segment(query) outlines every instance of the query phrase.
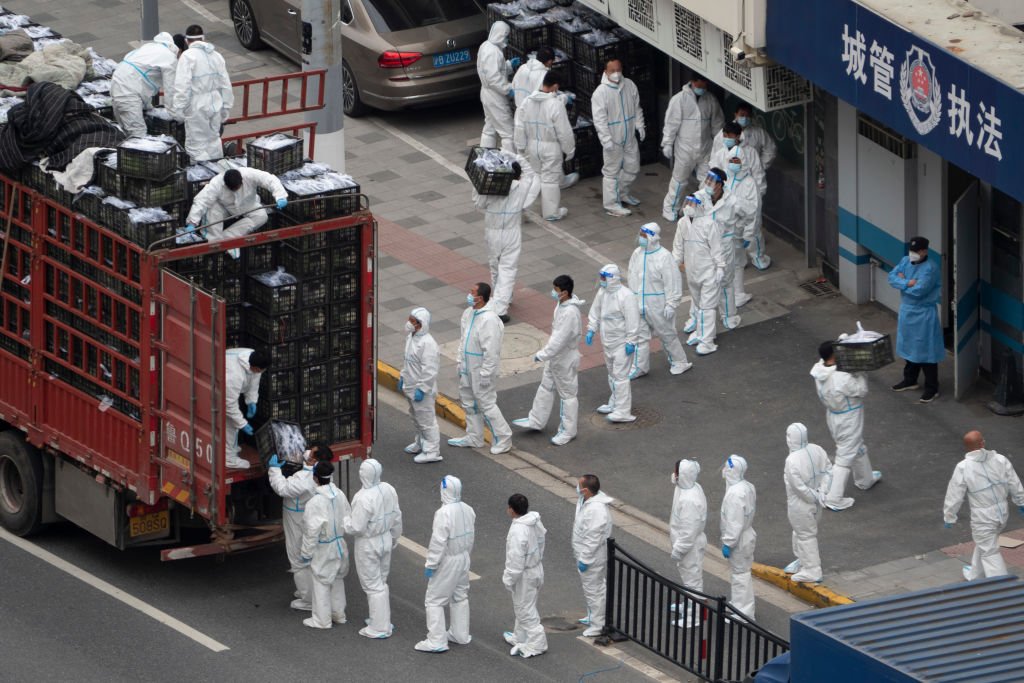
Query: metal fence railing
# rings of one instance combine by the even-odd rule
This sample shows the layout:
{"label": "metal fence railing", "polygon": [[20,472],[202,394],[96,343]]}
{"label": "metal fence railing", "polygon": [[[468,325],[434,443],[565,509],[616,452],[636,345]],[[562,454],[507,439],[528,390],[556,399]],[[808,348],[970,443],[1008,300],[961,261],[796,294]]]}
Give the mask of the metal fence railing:
{"label": "metal fence railing", "polygon": [[773,658],[789,650],[789,642],[754,623],[737,610],[723,597],[717,597],[691,590],[659,574],[622,549],[612,538],[607,541],[608,554],[606,616],[606,633],[622,635],[702,679],[714,683],[741,681]]}

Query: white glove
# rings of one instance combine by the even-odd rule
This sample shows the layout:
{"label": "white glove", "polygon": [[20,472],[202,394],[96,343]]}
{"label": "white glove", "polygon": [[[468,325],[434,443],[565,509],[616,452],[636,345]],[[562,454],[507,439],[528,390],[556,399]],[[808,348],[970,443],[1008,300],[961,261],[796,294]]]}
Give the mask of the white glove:
{"label": "white glove", "polygon": [[723,269],[720,268],[715,270],[715,282],[719,287],[723,283],[725,274]]}
{"label": "white glove", "polygon": [[664,318],[668,319],[672,319],[675,314],[675,309],[672,307],[667,305],[664,309],[663,314]]}
{"label": "white glove", "polygon": [[662,147],[661,152],[667,159],[671,160],[673,156],[673,148],[670,144]]}
{"label": "white glove", "polygon": [[574,158],[575,154],[575,149],[565,154],[565,160],[566,162],[570,161]]}
{"label": "white glove", "polygon": [[479,387],[484,390],[489,389],[493,382],[493,377],[489,376],[481,375],[479,379]]}
{"label": "white glove", "polygon": [[603,145],[603,150],[605,154],[611,154],[614,150],[614,143],[609,142],[607,145]]}
{"label": "white glove", "polygon": [[640,142],[644,141],[646,137],[646,132],[645,128],[638,128],[637,131],[639,138]]}

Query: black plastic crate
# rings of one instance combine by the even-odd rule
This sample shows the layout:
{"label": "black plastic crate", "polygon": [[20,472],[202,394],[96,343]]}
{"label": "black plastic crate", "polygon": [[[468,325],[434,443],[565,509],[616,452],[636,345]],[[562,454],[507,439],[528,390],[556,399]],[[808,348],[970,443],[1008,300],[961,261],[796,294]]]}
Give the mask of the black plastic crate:
{"label": "black plastic crate", "polygon": [[257,415],[260,419],[267,420],[281,420],[294,422],[298,421],[298,399],[295,397],[271,397],[268,393],[260,398],[258,405]]}
{"label": "black plastic crate", "polygon": [[248,278],[247,287],[247,301],[265,314],[274,315],[294,311],[299,307],[299,284],[285,284],[274,286],[268,285],[260,281],[256,276],[251,274]]}
{"label": "black plastic crate", "polygon": [[329,337],[326,333],[308,336],[296,342],[297,346],[297,361],[301,366],[305,366],[321,362],[325,360],[329,357]]}
{"label": "black plastic crate", "polygon": [[326,362],[322,362],[298,368],[298,385],[302,393],[324,391],[330,387],[330,365]]}
{"label": "black plastic crate", "polygon": [[553,47],[562,51],[571,59],[575,57],[575,37],[580,34],[588,32],[592,29],[588,26],[574,28],[567,22],[560,22],[551,26],[549,32],[549,36]]}
{"label": "black plastic crate", "polygon": [[347,228],[335,230],[326,233],[327,237],[327,242],[329,246],[359,244],[362,232],[361,225]]}
{"label": "black plastic crate", "polygon": [[520,15],[521,11],[520,3],[510,3],[494,2],[487,5],[486,12],[488,26],[499,20],[508,22],[511,19]]}
{"label": "black plastic crate", "polygon": [[300,279],[299,284],[299,302],[302,307],[319,306],[323,306],[327,304],[329,300],[334,300],[331,296],[331,291],[330,278],[326,277],[308,278]]}
{"label": "black plastic crate", "polygon": [[509,19],[508,23],[511,29],[508,40],[508,46],[519,51],[525,55],[540,48],[549,44],[549,31],[550,25],[546,23],[538,26],[522,26],[524,19]]}
{"label": "black plastic crate", "polygon": [[[291,342],[275,343],[267,347],[271,356],[273,366],[285,367],[298,365],[300,355],[299,351],[303,342],[301,341]],[[258,347],[265,346],[265,342],[254,338],[250,335],[246,335],[247,342],[245,346],[254,347]]]}
{"label": "black plastic crate", "polygon": [[578,101],[582,95],[589,102],[596,88],[601,84],[603,73],[603,69],[597,71],[576,61],[573,65],[573,75],[575,91]]}
{"label": "black plastic crate", "polygon": [[498,195],[507,196],[513,181],[512,170],[491,172],[474,163],[484,152],[486,148],[474,147],[470,150],[466,163],[465,170],[478,194],[485,195]]}
{"label": "black plastic crate", "polygon": [[134,243],[146,248],[151,244],[159,240],[174,236],[178,227],[180,227],[180,222],[176,220],[163,221],[146,223],[136,222],[130,221],[125,236]]}
{"label": "black plastic crate", "polygon": [[[106,193],[120,196],[123,188],[121,176],[118,173],[116,165],[116,152],[107,152],[106,154],[98,153],[94,158],[94,177],[93,182],[99,185]],[[114,165],[108,165],[110,161]]]}
{"label": "black plastic crate", "polygon": [[144,118],[147,128],[148,135],[167,135],[175,138],[179,144],[184,145],[185,141],[185,129],[184,122],[174,120],[150,115],[146,114]]}
{"label": "black plastic crate", "polygon": [[360,436],[361,428],[362,415],[358,410],[353,412],[342,414],[335,414],[330,420],[332,441],[336,443],[340,443],[357,440]]}
{"label": "black plastic crate", "polygon": [[344,386],[360,381],[360,359],[357,357],[332,359],[330,362],[331,370],[330,376],[332,386]]}
{"label": "black plastic crate", "polygon": [[345,245],[337,246],[329,250],[329,266],[331,271],[337,273],[352,271],[358,269],[360,264],[360,250],[358,244]]}
{"label": "black plastic crate", "polygon": [[243,300],[243,280],[242,276],[223,276],[219,274],[211,274],[211,282],[215,283],[210,287],[216,289],[217,294],[224,298],[227,304],[240,304]]}
{"label": "black plastic crate", "polygon": [[331,392],[327,391],[323,391],[308,394],[304,394],[299,397],[299,419],[303,424],[317,419],[329,417],[332,413],[331,398]]}
{"label": "black plastic crate", "polygon": [[301,251],[285,244],[281,249],[281,264],[285,267],[286,271],[295,275],[300,278],[323,276],[327,275],[331,268],[331,254],[329,249],[322,249],[314,251]]}
{"label": "black plastic crate", "polygon": [[326,305],[303,308],[295,313],[296,319],[296,323],[299,329],[299,333],[304,337],[308,335],[318,335],[328,332],[329,326],[328,308]]}
{"label": "black plastic crate", "polygon": [[255,308],[250,307],[245,316],[246,331],[252,336],[267,344],[272,344],[300,339],[302,335],[298,312],[281,313],[269,315]]}
{"label": "black plastic crate", "polygon": [[322,419],[308,421],[303,423],[303,429],[309,443],[315,443],[320,442],[333,443],[334,439],[332,435],[330,418],[324,418]]}
{"label": "black plastic crate", "polygon": [[277,455],[280,459],[297,463],[301,461],[306,449],[307,440],[303,435],[303,430],[299,424],[285,420],[271,420],[258,429],[255,434],[257,449],[264,465],[268,462],[273,455]]}
{"label": "black plastic crate", "polygon": [[288,189],[289,203],[285,209],[285,213],[292,218],[300,222],[311,222],[350,215],[360,209],[359,185],[306,195],[300,195]]}
{"label": "black plastic crate", "polygon": [[225,322],[225,327],[228,338],[237,342],[239,341],[241,336],[244,331],[244,313],[242,305],[226,305]]}
{"label": "black plastic crate", "polygon": [[360,312],[359,307],[356,302],[337,302],[331,304],[329,309],[330,317],[330,328],[333,330],[344,330],[353,328],[358,326],[360,319]]}
{"label": "black plastic crate", "polygon": [[354,384],[346,386],[331,388],[331,413],[334,414],[338,412],[350,411],[358,408],[362,390],[360,384]]}
{"label": "black plastic crate", "polygon": [[360,336],[354,331],[347,332],[341,331],[335,331],[330,337],[330,356],[333,358],[338,358],[358,353],[360,341]]}
{"label": "black plastic crate", "polygon": [[838,341],[834,342],[837,369],[844,372],[860,372],[876,370],[892,363],[894,359],[891,336],[886,334],[874,342],[852,342]]}
{"label": "black plastic crate", "polygon": [[152,207],[163,206],[187,200],[187,191],[186,173],[183,169],[172,173],[163,179],[159,180],[132,178],[123,178],[123,188],[120,196],[143,207]]}
{"label": "black plastic crate", "polygon": [[350,301],[357,298],[359,293],[359,277],[357,273],[343,273],[330,276],[330,282],[329,300],[333,303],[335,302]]}
{"label": "black plastic crate", "polygon": [[277,258],[276,243],[267,243],[263,244],[242,247],[242,267],[245,272],[251,274],[256,274],[273,269],[277,263]]}
{"label": "black plastic crate", "polygon": [[621,58],[621,53],[624,44],[621,40],[604,45],[597,46],[589,43],[583,38],[590,33],[582,33],[574,36],[574,56],[577,64],[581,64],[595,71],[603,72],[607,62],[610,58]]}
{"label": "black plastic crate", "polygon": [[329,248],[332,243],[332,232],[318,232],[313,234],[292,238],[285,241],[285,246],[292,249],[302,252],[315,251]]}
{"label": "black plastic crate", "polygon": [[258,138],[247,143],[246,148],[247,167],[256,169],[279,175],[303,166],[304,148],[303,139],[295,136],[282,133],[276,133],[266,138],[271,139],[289,140],[283,146],[272,149],[264,147],[259,144],[263,138]]}
{"label": "black plastic crate", "polygon": [[176,144],[170,145],[162,152],[135,149],[125,146],[126,142],[118,146],[118,171],[123,178],[138,178],[154,180],[163,180],[178,169],[180,147]]}

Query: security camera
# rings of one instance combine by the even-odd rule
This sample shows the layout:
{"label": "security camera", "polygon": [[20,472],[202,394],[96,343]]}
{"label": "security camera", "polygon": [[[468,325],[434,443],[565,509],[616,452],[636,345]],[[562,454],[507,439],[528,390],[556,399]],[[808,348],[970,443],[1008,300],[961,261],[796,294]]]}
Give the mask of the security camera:
{"label": "security camera", "polygon": [[745,60],[747,55],[743,47],[739,44],[733,44],[729,49],[730,54],[735,62],[741,62]]}

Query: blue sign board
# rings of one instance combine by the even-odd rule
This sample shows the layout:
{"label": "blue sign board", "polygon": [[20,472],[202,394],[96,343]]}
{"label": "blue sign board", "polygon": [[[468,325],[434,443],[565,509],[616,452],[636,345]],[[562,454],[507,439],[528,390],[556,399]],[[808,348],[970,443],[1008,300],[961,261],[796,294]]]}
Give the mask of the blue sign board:
{"label": "blue sign board", "polygon": [[768,56],[877,120],[921,144],[956,165],[1024,203],[1024,94],[960,59],[953,54],[851,0],[768,0],[767,23]]}

